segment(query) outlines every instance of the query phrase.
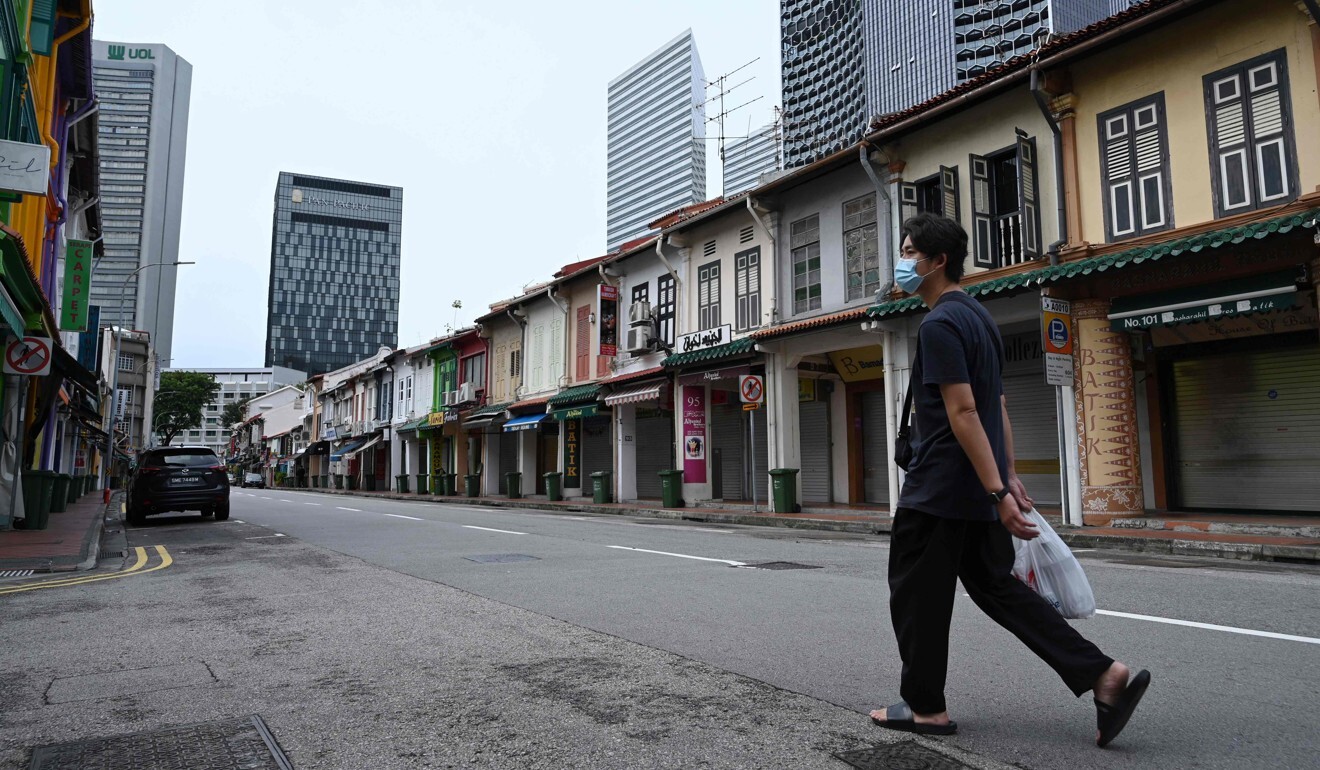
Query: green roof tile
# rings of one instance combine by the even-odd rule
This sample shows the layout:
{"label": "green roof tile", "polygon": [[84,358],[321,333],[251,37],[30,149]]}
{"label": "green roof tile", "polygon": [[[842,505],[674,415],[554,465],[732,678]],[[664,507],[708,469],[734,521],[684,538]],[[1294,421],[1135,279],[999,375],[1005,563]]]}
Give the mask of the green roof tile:
{"label": "green roof tile", "polygon": [[[1237,244],[1249,239],[1261,239],[1273,234],[1286,233],[1298,226],[1310,226],[1320,219],[1319,208],[1244,225],[1220,229],[1157,244],[1141,246],[1111,254],[1045,266],[1029,271],[1001,277],[968,286],[965,291],[971,296],[986,296],[1021,287],[1030,287],[1119,268],[1189,252],[1196,253],[1208,248],[1218,248],[1227,244]],[[909,297],[900,300],[878,303],[867,310],[872,317],[890,316],[918,310],[923,306],[919,297]]]}
{"label": "green roof tile", "polygon": [[505,402],[507,403],[493,404],[478,408],[464,417],[469,419],[479,417],[493,415],[505,411],[512,402]]}
{"label": "green roof tile", "polygon": [[559,405],[595,399],[601,387],[599,383],[592,383],[568,388],[549,398],[547,404],[547,408],[555,408]]}
{"label": "green roof tile", "polygon": [[715,360],[741,354],[753,352],[756,342],[754,338],[746,337],[718,346],[685,353],[672,354],[662,362],[662,366],[669,368],[695,363]]}

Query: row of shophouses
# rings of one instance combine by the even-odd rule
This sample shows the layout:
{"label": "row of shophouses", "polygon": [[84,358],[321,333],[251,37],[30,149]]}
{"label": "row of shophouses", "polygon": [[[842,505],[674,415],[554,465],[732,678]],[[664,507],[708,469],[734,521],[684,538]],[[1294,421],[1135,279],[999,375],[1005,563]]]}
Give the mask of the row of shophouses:
{"label": "row of shophouses", "polygon": [[282,436],[249,428],[290,472],[321,485],[340,475],[367,489],[440,483],[450,474],[482,496],[508,493],[509,473],[520,473],[522,494],[546,494],[546,473],[560,473],[565,496],[590,496],[598,473],[615,501],[659,498],[663,471],[680,470],[686,504],[767,500],[772,469],[796,469],[796,506],[867,505],[893,509],[901,479],[890,457],[923,305],[893,289],[890,279],[901,220],[923,210],[954,218],[972,235],[965,288],[988,308],[1005,340],[1005,395],[1014,430],[1016,469],[1041,507],[1061,508],[1073,523],[1096,523],[1155,509],[1320,512],[1320,358],[1316,290],[1320,275],[1320,8],[1291,0],[1150,0],[903,112],[882,117],[857,146],[765,182],[749,193],[687,207],[653,223],[651,234],[602,257],[564,266],[553,278],[491,308],[474,327],[312,379],[296,395],[302,415]]}
{"label": "row of shophouses", "polygon": [[[0,530],[26,520],[25,486],[50,491],[56,474],[69,483],[76,476],[80,491],[94,486],[85,480],[96,477],[107,442],[106,413],[112,400],[101,373],[110,371],[111,361],[98,359],[97,323],[88,319],[88,279],[95,259],[103,254],[97,110],[92,75],[92,8],[90,0],[0,1],[0,335],[5,352],[4,374],[0,379]],[[128,392],[142,392],[150,341],[135,332],[124,345],[126,380],[139,383]],[[150,423],[149,406],[135,398],[133,424]],[[115,434],[122,440],[129,431],[123,422]],[[128,419],[127,406],[121,403],[121,417]]]}

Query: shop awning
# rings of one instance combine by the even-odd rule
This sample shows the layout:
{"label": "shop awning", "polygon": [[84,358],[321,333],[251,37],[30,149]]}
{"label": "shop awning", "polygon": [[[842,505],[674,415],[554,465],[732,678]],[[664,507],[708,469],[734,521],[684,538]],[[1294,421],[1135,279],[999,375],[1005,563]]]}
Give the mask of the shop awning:
{"label": "shop awning", "polygon": [[342,453],[343,459],[348,459],[380,442],[383,438],[383,434],[377,434],[369,440],[364,443]]}
{"label": "shop awning", "polygon": [[510,420],[503,425],[503,432],[514,432],[534,429],[547,417],[546,413],[516,417]]}
{"label": "shop awning", "polygon": [[343,445],[332,452],[330,456],[331,461],[340,461],[346,454],[350,454],[360,447],[365,441],[365,439],[349,440]]}
{"label": "shop awning", "polygon": [[684,353],[677,353],[669,356],[663,360],[662,365],[666,368],[671,368],[736,356],[750,354],[754,352],[756,341],[748,336],[725,344]]}
{"label": "shop awning", "polygon": [[1113,331],[1137,331],[1156,326],[1228,318],[1241,315],[1291,308],[1296,301],[1299,276],[1295,269],[1230,281],[1131,297],[1116,298],[1112,303],[1109,317]]}
{"label": "shop awning", "polygon": [[568,419],[577,419],[595,416],[599,413],[599,404],[595,402],[575,405],[561,409],[555,410],[549,413],[552,418],[560,421]]}
{"label": "shop awning", "polygon": [[658,381],[650,384],[638,386],[610,394],[605,399],[605,404],[609,406],[620,404],[636,403],[659,400],[666,385],[665,381]]}
{"label": "shop awning", "polygon": [[400,427],[396,429],[396,433],[414,432],[428,423],[429,415],[412,421],[407,422]]}

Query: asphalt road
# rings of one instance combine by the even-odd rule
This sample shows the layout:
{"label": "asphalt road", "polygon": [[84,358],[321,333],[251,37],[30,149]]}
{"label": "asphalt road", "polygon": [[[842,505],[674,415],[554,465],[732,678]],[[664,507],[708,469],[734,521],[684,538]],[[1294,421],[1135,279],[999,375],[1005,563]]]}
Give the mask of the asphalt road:
{"label": "asphalt road", "polygon": [[[656,649],[859,712],[895,701],[899,667],[887,613],[886,538],[508,510],[425,502],[388,501],[279,490],[234,490],[233,517],[370,563]],[[995,761],[1031,768],[1320,767],[1320,723],[1313,710],[1320,697],[1320,571],[1311,568],[1089,552],[1081,554],[1103,614],[1075,625],[1110,655],[1152,672],[1154,683],[1135,719],[1111,750],[1094,749],[1094,709],[1088,696],[1075,700],[1048,669],[962,596],[955,609],[948,698],[960,735],[944,742]],[[771,570],[737,567],[776,561],[799,563],[819,569]]]}

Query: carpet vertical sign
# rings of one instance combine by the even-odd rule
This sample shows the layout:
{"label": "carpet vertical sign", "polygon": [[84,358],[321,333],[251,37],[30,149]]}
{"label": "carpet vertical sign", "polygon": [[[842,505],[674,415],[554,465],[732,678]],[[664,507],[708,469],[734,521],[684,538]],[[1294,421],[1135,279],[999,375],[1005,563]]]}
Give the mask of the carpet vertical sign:
{"label": "carpet vertical sign", "polygon": [[62,331],[81,332],[87,330],[87,316],[93,248],[92,242],[77,240],[68,240],[65,259],[60,327]]}

